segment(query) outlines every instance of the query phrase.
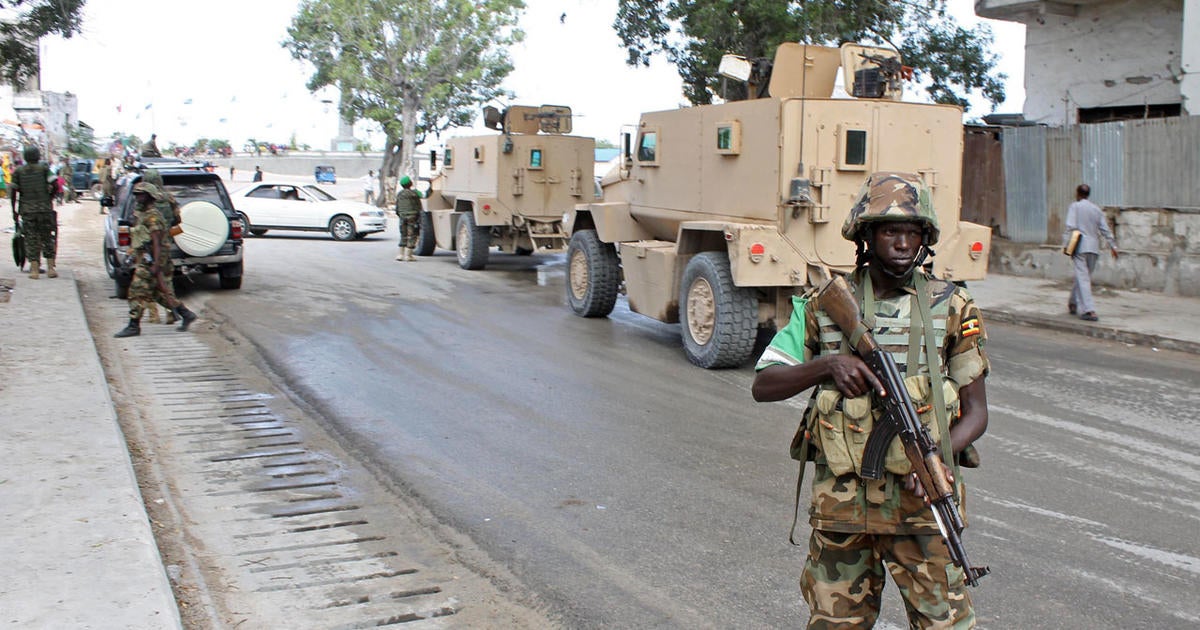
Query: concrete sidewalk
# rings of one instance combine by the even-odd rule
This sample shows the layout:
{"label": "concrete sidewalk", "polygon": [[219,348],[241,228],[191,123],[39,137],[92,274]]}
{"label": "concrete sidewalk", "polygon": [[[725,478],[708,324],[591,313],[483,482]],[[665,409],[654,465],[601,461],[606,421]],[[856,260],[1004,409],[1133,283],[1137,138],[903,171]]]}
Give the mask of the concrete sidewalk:
{"label": "concrete sidewalk", "polygon": [[0,476],[0,624],[15,628],[180,628],[182,622],[159,554],[92,337],[88,329],[74,277],[69,270],[56,279],[32,280],[8,266],[0,274],[0,405],[0,444],[4,445]]}
{"label": "concrete sidewalk", "polygon": [[[10,268],[0,274],[0,404],[0,441],[6,448],[0,471],[0,559],[0,622],[15,627],[60,628],[180,628],[180,619],[143,504],[73,275],[67,270],[60,278],[33,280]],[[1000,321],[1200,354],[1200,300],[1129,291],[1097,291],[1099,322],[1085,322],[1066,313],[1067,285],[1055,281],[995,275],[968,286],[990,322]]]}

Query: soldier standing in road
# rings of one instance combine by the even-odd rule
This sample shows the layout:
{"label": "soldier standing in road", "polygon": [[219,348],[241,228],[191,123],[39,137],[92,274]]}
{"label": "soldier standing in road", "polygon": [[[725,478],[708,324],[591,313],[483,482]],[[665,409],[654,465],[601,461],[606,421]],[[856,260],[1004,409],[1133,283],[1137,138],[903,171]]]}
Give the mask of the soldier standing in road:
{"label": "soldier standing in road", "polygon": [[26,257],[30,264],[30,279],[39,279],[41,257],[46,258],[47,274],[51,279],[58,276],[55,265],[57,233],[57,215],[53,208],[54,184],[55,176],[46,164],[40,163],[40,150],[31,144],[23,149],[25,163],[13,172],[10,188],[10,196],[14,222],[20,219],[25,237]]}
{"label": "soldier standing in road", "polygon": [[[167,254],[160,266],[159,290],[156,295],[158,303],[163,305],[167,310],[166,324],[173,324],[177,319],[176,313],[171,307],[171,303],[176,301],[174,286],[174,266],[170,253],[174,244],[174,240],[171,234],[171,229],[179,225],[181,220],[179,205],[173,194],[165,188],[161,174],[155,169],[147,169],[143,174],[143,181],[155,185],[160,191],[162,198],[155,201],[155,205],[163,219],[166,229],[164,236],[164,250]],[[152,309],[150,317],[151,321],[157,321],[156,314]]]}
{"label": "soldier standing in road", "polygon": [[[134,187],[136,224],[130,230],[131,241],[130,252],[136,258],[136,265],[129,290],[130,320],[126,328],[116,333],[115,337],[120,338],[140,335],[140,320],[146,305],[157,299],[162,291],[162,264],[170,255],[169,248],[164,244],[168,229],[155,203],[164,199],[162,192],[154,184],[139,182]],[[185,332],[197,316],[184,305],[172,296],[163,295],[164,303],[181,321],[177,329]]]}
{"label": "soldier standing in road", "polygon": [[[877,377],[859,357],[850,353],[845,334],[812,302],[796,297],[791,321],[776,335],[758,363],[752,390],[755,401],[781,401],[816,386],[794,445],[797,459],[814,462],[809,552],[800,587],[810,609],[809,628],[871,628],[879,614],[886,571],[891,573],[904,601],[911,628],[973,628],[976,621],[962,570],[954,565],[906,457],[894,441],[890,447],[882,480],[860,478],[866,435],[880,408],[872,396],[882,389]],[[843,227],[843,236],[858,245],[857,269],[846,279],[858,297],[865,322],[882,347],[894,356],[930,436],[965,466],[978,466],[978,456],[971,444],[985,431],[988,419],[984,381],[990,367],[982,346],[986,338],[977,306],[967,292],[920,269],[940,233],[927,189],[916,175],[902,173],[875,173],[868,179]],[[956,498],[961,506],[965,487],[960,475],[952,475]],[[932,358],[923,350],[937,345]]]}
{"label": "soldier standing in road", "polygon": [[395,211],[399,219],[400,242],[399,242],[400,252],[394,260],[399,261],[415,261],[414,252],[417,242],[419,227],[420,213],[422,209],[421,200],[422,194],[413,188],[413,182],[409,176],[403,176],[399,182],[402,189],[396,195]]}
{"label": "soldier standing in road", "polygon": [[1091,286],[1091,276],[1095,269],[1099,256],[1100,236],[1104,237],[1115,260],[1119,254],[1116,239],[1108,225],[1103,211],[1095,204],[1090,201],[1090,187],[1086,184],[1082,184],[1077,187],[1076,200],[1068,209],[1063,240],[1065,246],[1071,231],[1078,230],[1083,233],[1072,257],[1074,269],[1074,282],[1068,303],[1068,310],[1070,314],[1080,313],[1080,318],[1086,321],[1098,321]]}

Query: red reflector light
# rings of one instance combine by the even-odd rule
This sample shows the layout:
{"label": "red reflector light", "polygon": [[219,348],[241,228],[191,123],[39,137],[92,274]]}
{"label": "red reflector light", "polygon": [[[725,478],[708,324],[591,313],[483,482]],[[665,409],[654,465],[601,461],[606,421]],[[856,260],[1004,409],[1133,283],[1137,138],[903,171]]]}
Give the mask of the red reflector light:
{"label": "red reflector light", "polygon": [[750,246],[750,254],[755,255],[762,256],[765,252],[765,246],[760,243],[755,243]]}
{"label": "red reflector light", "polygon": [[483,206],[483,210],[488,211],[492,210],[490,204],[484,204]]}
{"label": "red reflector light", "polygon": [[977,260],[982,257],[983,249],[983,244],[979,241],[974,241],[970,246],[969,255],[972,260]]}

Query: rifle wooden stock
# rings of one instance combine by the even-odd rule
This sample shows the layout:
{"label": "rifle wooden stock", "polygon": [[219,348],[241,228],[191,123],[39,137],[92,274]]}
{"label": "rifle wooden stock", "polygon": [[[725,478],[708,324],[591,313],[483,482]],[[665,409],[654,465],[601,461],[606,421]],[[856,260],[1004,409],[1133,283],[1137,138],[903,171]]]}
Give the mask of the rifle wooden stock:
{"label": "rifle wooden stock", "polygon": [[953,489],[937,447],[917,414],[897,365],[891,355],[880,348],[861,318],[858,301],[840,275],[825,283],[817,293],[817,306],[831,318],[880,382],[886,394],[878,401],[883,412],[873,425],[864,449],[861,476],[867,479],[879,479],[883,476],[886,453],[893,439],[899,436],[905,453],[930,505],[942,536],[949,550],[953,562],[963,570],[968,584],[976,587],[978,579],[989,573],[988,567],[971,567],[960,537],[964,528]]}

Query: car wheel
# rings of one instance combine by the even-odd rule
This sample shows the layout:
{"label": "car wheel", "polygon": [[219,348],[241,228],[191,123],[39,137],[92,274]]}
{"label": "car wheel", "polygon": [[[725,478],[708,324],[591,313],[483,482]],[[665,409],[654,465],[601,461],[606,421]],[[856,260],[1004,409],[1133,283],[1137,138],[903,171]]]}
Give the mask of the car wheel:
{"label": "car wheel", "polygon": [[516,247],[514,250],[514,254],[521,256],[529,256],[533,254],[534,250],[532,249],[521,247]]}
{"label": "car wheel", "polygon": [[434,232],[433,222],[431,213],[424,211],[420,213],[417,244],[414,253],[419,256],[428,256],[432,255],[436,247],[436,236]]}
{"label": "car wheel", "polygon": [[457,256],[460,267],[469,270],[476,270],[483,269],[486,265],[488,260],[490,244],[490,229],[477,226],[472,212],[466,212],[461,215],[457,228]]}
{"label": "car wheel", "polygon": [[330,222],[329,227],[329,231],[334,240],[345,241],[353,240],[356,233],[354,222],[349,216],[343,215],[336,215]]}
{"label": "car wheel", "polygon": [[122,274],[117,273],[114,277],[115,291],[115,297],[119,299],[128,299],[131,278],[122,278]]}
{"label": "car wheel", "polygon": [[737,367],[750,358],[757,336],[758,300],[753,290],[734,286],[728,255],[723,252],[702,252],[691,259],[685,269],[680,288],[679,303],[681,334],[688,360],[703,368]]}
{"label": "car wheel", "polygon": [[115,251],[107,246],[103,246],[103,256],[105,271],[110,278],[115,278],[117,264]]}
{"label": "car wheel", "polygon": [[219,284],[221,289],[231,290],[240,289],[242,282],[243,263],[240,260],[238,263],[223,265],[219,268]]}
{"label": "car wheel", "polygon": [[595,230],[583,230],[575,232],[570,241],[567,254],[568,268],[566,286],[567,301],[573,311],[581,317],[604,317],[610,314],[615,306],[620,278],[619,261],[613,244],[601,242]]}

